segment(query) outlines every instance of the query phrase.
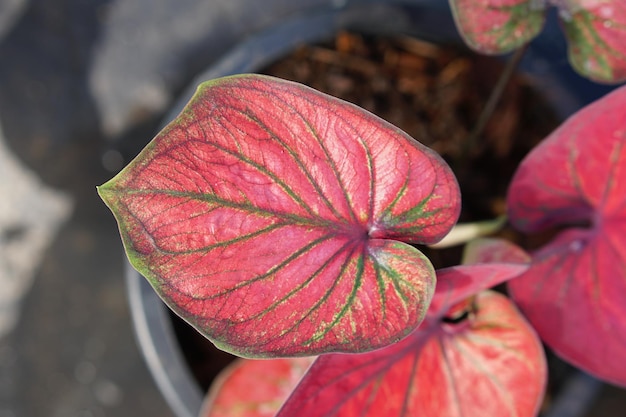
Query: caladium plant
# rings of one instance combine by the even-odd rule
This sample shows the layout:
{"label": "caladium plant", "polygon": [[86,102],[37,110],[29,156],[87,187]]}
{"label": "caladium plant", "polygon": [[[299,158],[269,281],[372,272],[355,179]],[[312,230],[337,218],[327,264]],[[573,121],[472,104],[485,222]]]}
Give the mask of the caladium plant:
{"label": "caladium plant", "polygon": [[510,283],[512,295],[547,344],[572,363],[611,382],[626,386],[626,259],[626,87],[622,87],[581,111],[565,123],[529,154],[519,167],[512,181],[508,197],[509,216],[512,224],[524,232],[531,233],[557,226],[566,227],[554,240],[535,253],[532,268],[520,278]]}
{"label": "caladium plant", "polygon": [[[276,359],[269,361],[242,360],[226,372],[214,385],[208,399],[206,417],[231,416],[271,416],[280,410],[278,417],[296,415],[319,416],[401,416],[405,415],[436,416],[482,416],[487,415],[510,416],[534,415],[540,405],[546,378],[546,369],[543,349],[534,331],[505,296],[485,289],[509,279],[527,270],[529,258],[524,251],[505,241],[484,239],[474,241],[466,248],[464,262],[470,265],[442,269],[437,272],[438,285],[424,323],[403,341],[373,352],[353,355],[331,354],[319,357],[305,374],[306,366],[312,358]],[[251,382],[255,384],[257,393],[253,395],[240,395]],[[290,397],[284,388],[288,386],[294,390]],[[265,401],[258,401],[259,393]],[[247,377],[239,375],[245,371]]]}
{"label": "caladium plant", "polygon": [[[626,328],[622,321],[626,297],[625,264],[626,175],[623,146],[626,142],[626,86],[574,116],[524,160],[507,194],[510,222],[524,233],[564,224],[569,229],[530,256],[503,241],[482,241],[468,245],[464,265],[437,270],[415,246],[436,244],[453,229],[460,212],[460,192],[453,173],[441,157],[395,127],[360,108],[298,84],[261,75],[237,75],[203,83],[185,109],[117,176],[97,189],[115,215],[129,260],[148,280],[166,303],[217,346],[244,358],[265,358],[261,363],[243,359],[227,371],[212,390],[208,415],[289,416],[533,416],[538,412],[546,382],[545,357],[534,329],[563,358],[610,382],[626,386],[625,355]],[[531,327],[508,297],[488,289],[508,280],[512,298],[530,319]],[[522,0],[506,10],[537,12]],[[258,391],[240,388],[262,376]]]}
{"label": "caladium plant", "polygon": [[228,77],[202,84],[186,109],[119,175],[98,190],[117,218],[130,261],[151,283],[172,308],[222,349],[247,357],[321,354],[329,351],[358,352],[379,348],[402,339],[420,324],[435,289],[435,271],[426,257],[411,245],[438,242],[455,224],[460,211],[460,193],[452,171],[437,154],[370,113],[301,85],[257,75]]}
{"label": "caladium plant", "polygon": [[579,73],[593,80],[605,82],[618,82],[626,79],[626,2],[619,0],[450,0],[457,25],[467,44],[481,53],[496,54],[503,54],[518,48],[532,40],[543,28],[549,6],[556,6],[569,44],[569,58],[572,65]]}

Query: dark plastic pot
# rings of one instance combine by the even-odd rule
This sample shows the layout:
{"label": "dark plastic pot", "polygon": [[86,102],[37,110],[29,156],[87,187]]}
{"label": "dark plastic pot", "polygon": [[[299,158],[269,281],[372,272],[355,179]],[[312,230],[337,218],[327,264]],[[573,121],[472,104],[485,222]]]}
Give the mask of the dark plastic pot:
{"label": "dark plastic pot", "polygon": [[[176,116],[193,94],[197,85],[205,80],[238,73],[255,72],[304,43],[312,43],[331,38],[341,28],[379,35],[406,34],[442,42],[460,42],[446,1],[441,0],[401,1],[362,1],[354,3],[335,1],[336,7],[318,8],[306,11],[241,43],[193,81],[166,118],[167,123]],[[154,378],[164,397],[178,417],[196,417],[200,411],[204,395],[189,369],[175,335],[169,311],[146,281],[129,266],[127,270],[127,282],[132,314],[139,343]],[[567,62],[562,37],[552,20],[541,37],[530,46],[521,65],[522,72],[527,74],[563,119],[587,103],[605,94],[610,88],[591,83],[574,74]],[[574,377],[564,389],[563,395],[554,402],[554,407],[543,416],[549,417],[575,417],[583,415],[601,387],[601,383],[593,378],[581,373]]]}

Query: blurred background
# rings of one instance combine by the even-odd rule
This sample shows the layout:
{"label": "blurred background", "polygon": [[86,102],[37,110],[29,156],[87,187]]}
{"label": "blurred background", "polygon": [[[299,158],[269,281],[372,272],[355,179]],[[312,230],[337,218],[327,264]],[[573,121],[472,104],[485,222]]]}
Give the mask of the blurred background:
{"label": "blurred background", "polygon": [[[164,116],[191,79],[241,40],[301,10],[327,6],[342,7],[349,0],[0,0],[0,417],[34,417],[173,416],[156,387],[139,352],[133,332],[125,286],[122,247],[113,217],[98,197],[94,188],[114,175],[152,138]],[[610,388],[602,394],[602,407],[619,408],[624,391]]]}

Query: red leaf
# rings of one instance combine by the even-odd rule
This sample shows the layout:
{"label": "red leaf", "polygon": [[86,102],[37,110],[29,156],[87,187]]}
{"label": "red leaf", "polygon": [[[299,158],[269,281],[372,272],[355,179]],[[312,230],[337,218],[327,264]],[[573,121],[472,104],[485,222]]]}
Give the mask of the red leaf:
{"label": "red leaf", "polygon": [[509,284],[512,295],[545,342],[561,356],[589,372],[614,383],[626,386],[626,260],[626,87],[622,87],[574,115],[530,154],[521,164],[513,180],[508,197],[510,221],[522,231],[533,232],[552,226],[591,222],[590,228],[573,228],[563,233],[533,256],[533,264],[526,273]]}
{"label": "red leaf", "polygon": [[[535,416],[542,399],[546,375],[545,360],[541,345],[532,329],[506,297],[491,291],[481,293],[473,299],[473,310],[467,319],[456,324],[443,323],[439,313],[433,315],[419,328],[407,338],[391,346],[369,353],[354,355],[325,354],[317,359],[281,410],[277,417],[305,416],[309,417],[352,416],[398,417],[403,416],[438,417],[443,416],[489,416],[514,417]],[[451,286],[445,289],[438,287],[437,295],[450,301],[460,295],[446,294],[455,288]],[[473,274],[476,282],[480,281],[481,266],[468,266],[465,272]],[[453,272],[448,272],[450,280],[456,280]]]}
{"label": "red leaf", "polygon": [[562,20],[568,40],[569,50],[569,57],[572,65],[579,73],[596,81],[605,82],[618,82],[626,80],[626,2],[622,1],[608,0],[587,1],[579,0],[571,0],[560,7]]}
{"label": "red leaf", "polygon": [[501,54],[509,52],[527,43],[535,37],[543,27],[545,19],[545,5],[533,0],[450,0],[451,5],[456,24],[466,43],[472,48],[481,53],[492,54]]}
{"label": "red leaf", "polygon": [[429,309],[426,316],[436,319],[440,319],[445,316],[451,307],[480,292],[509,280],[518,276],[525,272],[528,268],[528,264],[524,263],[518,263],[517,259],[510,263],[489,263],[470,265],[464,265],[441,269],[437,271],[437,288]]}
{"label": "red leaf", "polygon": [[510,263],[529,264],[532,258],[522,249],[513,243],[507,240],[498,238],[481,238],[472,240],[466,245],[464,250],[462,264],[491,263]]}
{"label": "red leaf", "polygon": [[239,359],[225,369],[213,383],[205,401],[200,417],[273,417],[298,383],[315,358],[309,357],[297,358],[262,360]]}
{"label": "red leaf", "polygon": [[419,251],[400,241],[426,244],[438,241],[450,230],[459,215],[459,191],[452,172],[436,153],[364,110],[301,85],[264,76],[246,75],[219,79],[201,85],[186,109],[126,168],[98,191],[116,216],[129,259],[173,309],[221,348],[242,356],[312,355],[332,351],[355,352],[378,348],[403,338],[421,322],[432,296],[435,274],[430,263]]}

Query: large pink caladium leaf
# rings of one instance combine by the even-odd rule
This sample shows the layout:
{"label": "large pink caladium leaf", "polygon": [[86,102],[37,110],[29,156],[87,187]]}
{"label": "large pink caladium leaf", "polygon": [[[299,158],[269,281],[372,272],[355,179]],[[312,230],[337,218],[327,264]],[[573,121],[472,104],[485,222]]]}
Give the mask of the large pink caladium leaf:
{"label": "large pink caladium leaf", "polygon": [[593,80],[603,82],[617,82],[626,80],[626,2],[614,0],[567,0],[560,6],[562,19],[569,46],[569,56],[572,66],[581,74]]}
{"label": "large pink caladium leaf", "polygon": [[589,372],[614,383],[626,385],[626,242],[626,86],[579,111],[527,156],[514,177],[508,195],[509,217],[513,225],[524,232],[534,232],[556,226],[573,225],[535,254],[530,270],[509,284],[512,296],[537,330],[542,339],[561,356]]}
{"label": "large pink caladium leaf", "polygon": [[454,18],[460,33],[468,46],[481,53],[492,54],[500,54],[509,52],[525,44],[535,37],[543,27],[545,19],[545,2],[534,0],[450,0]]}
{"label": "large pink caladium leaf", "polygon": [[[477,290],[510,278],[525,270],[523,265],[485,264],[457,267],[439,271],[437,292],[426,321],[410,336],[396,344],[373,352],[355,355],[330,354],[319,357],[314,363],[281,410],[277,417],[301,416],[324,417],[338,416],[381,417],[418,416],[422,417],[535,416],[542,399],[546,375],[546,366],[542,346],[533,330],[506,297],[492,291],[484,291],[467,300]],[[464,309],[468,314],[465,320],[451,322],[443,317],[457,312]]]}
{"label": "large pink caladium leaf", "polygon": [[460,210],[458,185],[450,169],[437,154],[387,123],[364,110],[301,85],[265,76],[244,75],[213,80],[202,85],[179,117],[165,128],[119,176],[99,188],[100,194],[116,216],[129,259],[173,309],[224,350],[246,357],[308,355],[332,351],[355,352],[379,348],[407,336],[422,320],[434,290],[435,274],[430,262],[409,243],[427,244],[440,240],[454,225]]}
{"label": "large pink caladium leaf", "polygon": [[314,357],[301,357],[297,358],[283,358],[264,360],[238,359],[223,371],[213,383],[205,401],[200,417],[273,417],[296,386],[313,361]]}

